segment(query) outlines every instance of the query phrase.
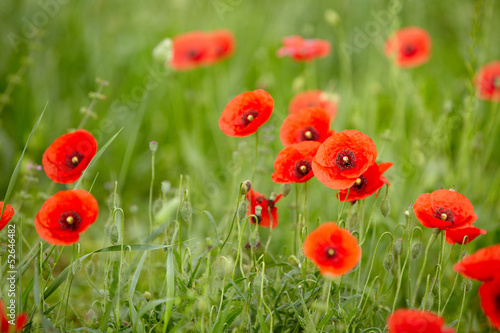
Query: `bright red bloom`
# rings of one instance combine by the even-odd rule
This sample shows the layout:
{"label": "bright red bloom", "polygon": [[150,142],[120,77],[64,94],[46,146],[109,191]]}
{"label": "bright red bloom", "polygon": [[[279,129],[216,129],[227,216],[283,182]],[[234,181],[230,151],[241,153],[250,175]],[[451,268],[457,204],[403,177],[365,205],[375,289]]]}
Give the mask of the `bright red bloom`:
{"label": "bright red bloom", "polygon": [[325,40],[317,39],[304,39],[299,36],[291,36],[283,38],[282,42],[284,46],[280,48],[277,52],[278,57],[290,56],[294,61],[310,61],[316,58],[322,58],[327,56],[330,52],[331,46],[329,42]]}
{"label": "bright red bloom", "polygon": [[346,189],[354,185],[357,179],[361,175],[375,162],[377,155],[376,147],[372,140],[366,135],[356,130],[346,130],[333,135],[323,142],[313,160],[312,164],[314,175],[325,185],[333,189]]}
{"label": "bright red bloom", "polygon": [[213,61],[214,54],[213,52],[211,40],[206,32],[200,31],[194,31],[175,36],[172,40],[172,58],[169,64],[174,70],[188,70],[205,65]]}
{"label": "bright red bloom", "polygon": [[485,100],[500,102],[500,61],[494,61],[482,67],[478,72],[475,78],[477,93],[479,98]]}
{"label": "bright red bloom", "polygon": [[451,244],[461,244],[465,243],[466,244],[470,242],[476,238],[480,235],[486,234],[486,230],[477,228],[477,227],[470,225],[471,226],[466,226],[454,229],[450,229],[446,231],[446,241]]}
{"label": "bright red bloom", "polygon": [[430,37],[426,30],[418,27],[406,27],[398,31],[386,41],[385,48],[385,52],[388,57],[393,57],[397,65],[404,68],[418,66],[428,61],[431,53],[431,46],[432,42]]}
{"label": "bright red bloom", "polygon": [[278,154],[274,163],[274,167],[275,171],[272,175],[272,180],[277,183],[299,183],[306,182],[314,176],[311,164],[314,157],[320,145],[320,142],[310,141],[304,141],[285,148]]}
{"label": "bright red bloom", "polygon": [[350,232],[344,229],[338,227],[336,223],[332,222],[327,222],[322,224],[308,235],[303,246],[303,253],[309,259],[320,269],[321,274],[333,277],[344,275],[353,269],[358,263],[361,257],[361,249],[356,238],[352,236]]}
{"label": "bright red bloom", "polygon": [[500,330],[500,274],[497,270],[497,274],[493,280],[485,282],[479,289],[479,292],[481,300],[481,305],[485,314],[489,319],[493,326],[498,330]]}
{"label": "bright red bloom", "polygon": [[78,241],[80,233],[83,233],[90,225],[94,223],[98,215],[98,204],[94,197],[89,193],[80,189],[62,191],[57,193],[51,197],[44,203],[36,216],[34,223],[37,231],[41,238],[54,245],[68,245]]}
{"label": "bright red bloom", "polygon": [[8,204],[5,205],[5,210],[4,207],[4,202],[0,202],[0,214],[4,209],[3,214],[0,219],[0,230],[2,230],[8,223],[11,219],[15,213],[12,207]]}
{"label": "bright red bloom", "polygon": [[211,57],[213,63],[225,60],[226,59],[233,55],[236,47],[236,44],[234,36],[229,30],[217,30],[208,34],[209,40],[210,38],[212,56]]}
{"label": "bright red bloom", "polygon": [[55,182],[68,184],[74,182],[79,179],[81,175],[97,152],[97,143],[92,134],[85,130],[81,129],[73,132],[65,134],[55,140],[47,149],[44,153],[42,161],[43,168],[48,177]]}
{"label": "bright red bloom", "polygon": [[482,281],[489,281],[494,279],[496,275],[500,275],[500,244],[495,245],[480,249],[473,254],[465,256],[460,262],[454,265],[453,269],[459,273],[471,279]]}
{"label": "bright red bloom", "polygon": [[349,202],[364,199],[373,194],[385,184],[389,184],[388,180],[382,174],[394,165],[390,162],[388,162],[378,165],[375,163],[368,168],[367,171],[357,178],[354,184],[348,189],[344,189],[339,191],[337,198],[341,201],[346,201],[346,196],[348,195],[347,201]]}
{"label": "bright red bloom", "polygon": [[270,94],[260,88],[258,90],[246,92],[239,95],[232,99],[225,107],[219,121],[219,127],[227,136],[240,137],[248,136],[257,131],[259,127],[265,123],[271,116],[274,106],[274,102]]}
{"label": "bright red bloom", "polygon": [[[262,194],[253,190],[252,187],[246,196],[246,197],[249,202],[248,210],[247,211],[247,215],[257,215],[257,223],[262,227],[271,227],[271,221],[272,223],[273,230],[278,224],[278,214],[277,209],[274,205],[282,198],[282,194],[277,195],[274,200],[268,199]],[[259,216],[256,212],[256,207],[259,206],[262,208]],[[255,224],[255,218],[251,216],[250,220],[251,224]]]}
{"label": "bright red bloom", "polygon": [[478,218],[474,212],[474,208],[470,201],[463,195],[453,190],[441,189],[430,193],[425,193],[420,195],[413,206],[414,214],[422,225],[428,228],[453,229],[470,225]]}
{"label": "bright red bloom", "polygon": [[330,117],[330,121],[333,121],[335,119],[337,112],[337,100],[328,96],[326,92],[319,90],[309,90],[298,93],[294,96],[290,102],[289,107],[289,113],[294,113],[302,109],[310,107],[319,107],[324,109]]}
{"label": "bright red bloom", "polygon": [[453,333],[456,331],[452,328],[443,327],[445,323],[443,318],[431,312],[409,309],[398,309],[391,314],[387,319],[388,329],[388,333]]}
{"label": "bright red bloom", "polygon": [[11,328],[13,328],[13,332],[21,332],[23,328],[26,324],[28,320],[28,317],[26,313],[22,313],[17,315],[15,319],[15,325],[12,325],[8,322],[12,320],[12,319],[7,317],[5,304],[4,304],[2,300],[0,300],[0,332],[3,333],[7,333],[12,332]]}
{"label": "bright red bloom", "polygon": [[307,107],[287,116],[283,122],[280,131],[280,137],[281,141],[285,147],[304,141],[314,141],[323,142],[335,132],[330,129],[330,118],[326,111],[319,107]]}

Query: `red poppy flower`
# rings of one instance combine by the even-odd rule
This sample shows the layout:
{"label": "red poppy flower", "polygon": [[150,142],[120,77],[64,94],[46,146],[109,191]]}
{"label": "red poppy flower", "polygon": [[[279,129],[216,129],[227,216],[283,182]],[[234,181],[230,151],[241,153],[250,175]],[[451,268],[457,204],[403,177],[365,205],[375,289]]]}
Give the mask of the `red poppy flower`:
{"label": "red poppy flower", "polygon": [[285,148],[278,154],[274,163],[274,167],[275,171],[272,175],[272,180],[277,183],[299,183],[306,182],[314,176],[311,165],[313,158],[321,144],[319,142],[311,141],[304,141]]}
{"label": "red poppy flower", "polygon": [[500,244],[495,245],[480,249],[473,254],[466,256],[458,263],[454,265],[453,269],[459,273],[466,276],[471,279],[482,281],[488,281],[493,280],[496,275],[500,275]]}
{"label": "red poppy flower", "polygon": [[479,98],[485,100],[500,102],[500,61],[496,61],[488,64],[481,68],[477,74],[475,79],[476,83],[477,93]]}
{"label": "red poppy flower", "polygon": [[287,146],[304,141],[314,141],[323,142],[335,132],[330,129],[330,118],[326,111],[319,107],[307,107],[287,116],[283,122],[280,131],[280,139],[284,146]]}
{"label": "red poppy flower", "polygon": [[443,327],[445,323],[443,318],[431,312],[409,309],[398,309],[391,314],[387,319],[388,329],[389,333],[453,333],[456,331],[452,328]]}
{"label": "red poppy flower", "polygon": [[94,137],[86,130],[80,129],[71,133],[65,134],[55,140],[47,149],[44,153],[42,161],[43,168],[48,177],[55,182],[68,184],[74,182],[79,179],[81,175],[97,152],[97,143]]}
{"label": "red poppy flower", "polygon": [[[7,333],[12,332],[12,327],[14,332],[21,332],[23,328],[26,324],[28,320],[27,314],[25,313],[18,314],[15,318],[16,319],[7,317],[5,305],[1,299],[0,302],[0,333]],[[10,322],[15,322],[15,325],[11,325]]]}
{"label": "red poppy flower", "polygon": [[303,246],[303,253],[309,259],[320,269],[321,274],[333,277],[344,275],[353,269],[359,262],[361,255],[361,249],[356,238],[352,236],[350,232],[344,229],[338,227],[336,223],[332,222],[327,222],[322,224],[308,235]]}
{"label": "red poppy flower", "polygon": [[479,292],[481,300],[481,305],[485,314],[489,319],[492,324],[496,329],[500,330],[500,275],[497,270],[497,274],[493,280],[485,282],[479,289]]}
{"label": "red poppy flower", "polygon": [[[394,165],[390,162],[388,162],[378,165],[375,163],[368,168],[367,171],[357,178],[354,184],[349,189],[345,189],[341,190],[337,193],[337,197],[340,201],[348,201],[349,202],[364,199],[373,194],[385,184],[389,184],[388,180],[382,174]],[[348,196],[347,200],[346,199],[347,194]]]}
{"label": "red poppy flower", "polygon": [[376,147],[372,140],[366,135],[356,130],[346,130],[333,135],[323,142],[313,160],[312,164],[314,175],[325,185],[333,189],[346,189],[355,184],[356,180],[374,163],[377,155]]}
{"label": "red poppy flower", "polygon": [[83,190],[78,189],[62,191],[57,193],[48,199],[42,206],[35,218],[35,226],[37,231],[41,238],[54,245],[68,245],[78,241],[80,233],[83,233],[90,225],[94,223],[98,215],[98,204],[94,197],[89,193]]}
{"label": "red poppy flower", "polygon": [[3,214],[0,219],[0,230],[2,230],[8,223],[11,219],[15,213],[12,207],[8,204],[5,205],[5,210],[4,207],[4,202],[0,202],[0,213],[1,213],[3,209]]}
{"label": "red poppy flower", "polygon": [[330,117],[330,121],[333,121],[335,119],[337,112],[337,101],[335,98],[329,97],[327,93],[323,91],[319,90],[307,90],[309,91],[304,91],[297,94],[293,97],[289,105],[289,113],[294,113],[302,109],[310,107],[319,107],[324,109]]}
{"label": "red poppy flower", "polygon": [[290,36],[284,38],[282,42],[284,46],[280,48],[277,52],[278,57],[290,56],[294,61],[310,61],[316,58],[322,58],[327,56],[330,52],[331,46],[329,42],[325,40],[317,39],[304,39],[299,36]]}
{"label": "red poppy flower", "polygon": [[194,31],[175,36],[172,40],[172,58],[169,64],[174,70],[188,70],[205,65],[213,60],[214,53],[212,47],[213,43],[207,33],[202,31]]}
{"label": "red poppy flower", "polygon": [[467,226],[473,223],[478,218],[474,212],[474,208],[470,201],[463,195],[452,189],[441,189],[430,193],[425,193],[420,195],[413,206],[413,209],[417,218],[422,225],[429,228],[454,229],[463,226]]}
{"label": "red poppy flower", "polygon": [[393,57],[397,66],[405,68],[419,66],[429,60],[431,52],[431,46],[432,42],[430,37],[426,30],[418,27],[407,27],[398,31],[390,38],[386,41],[385,48],[385,52],[388,57]]}
{"label": "red poppy flower", "polygon": [[217,30],[208,34],[210,40],[212,56],[211,56],[213,63],[218,62],[226,59],[233,55],[235,48],[236,44],[234,36],[229,30]]}
{"label": "red poppy flower", "polygon": [[465,244],[469,243],[480,235],[486,234],[486,230],[480,229],[473,226],[465,226],[460,228],[450,229],[446,231],[446,241],[451,244],[463,244],[465,241]]}
{"label": "red poppy flower", "polygon": [[260,88],[258,90],[246,92],[239,95],[232,99],[225,107],[219,121],[219,127],[227,136],[240,137],[248,136],[257,131],[259,127],[265,123],[270,117],[272,113],[274,105],[274,102],[270,94]]}
{"label": "red poppy flower", "polygon": [[[279,194],[274,200],[268,199],[262,194],[253,190],[253,187],[247,193],[246,197],[249,202],[248,210],[247,211],[247,215],[257,215],[257,223],[262,227],[271,227],[271,221],[273,230],[278,224],[278,214],[277,209],[275,205],[281,198],[283,194]],[[261,211],[258,215],[256,211],[257,206],[261,206]],[[253,225],[256,222],[254,216],[249,220]]]}

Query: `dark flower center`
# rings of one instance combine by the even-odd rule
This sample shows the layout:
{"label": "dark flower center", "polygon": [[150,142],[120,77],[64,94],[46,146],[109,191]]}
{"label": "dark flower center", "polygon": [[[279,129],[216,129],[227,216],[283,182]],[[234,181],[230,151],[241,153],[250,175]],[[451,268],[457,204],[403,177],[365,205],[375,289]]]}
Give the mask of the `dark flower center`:
{"label": "dark flower center", "polygon": [[402,53],[406,56],[412,56],[417,52],[417,48],[415,46],[408,44],[402,48]]}
{"label": "dark flower center", "polygon": [[495,300],[496,307],[499,312],[500,310],[500,293],[496,295]]}
{"label": "dark flower center", "polygon": [[351,190],[355,191],[356,192],[361,193],[365,191],[367,186],[367,179],[362,174],[361,176],[357,178],[355,183],[352,187],[351,185]]}
{"label": "dark flower center", "polygon": [[187,58],[191,60],[197,60],[201,58],[202,54],[197,50],[192,50],[194,49],[190,50],[186,53]]}
{"label": "dark flower center", "polygon": [[241,119],[242,124],[246,127],[247,126],[254,120],[257,118],[258,114],[258,112],[254,110],[249,110],[244,113]]}
{"label": "dark flower center", "polygon": [[435,212],[433,216],[443,221],[449,222],[452,224],[454,224],[454,215],[452,211],[451,210],[440,207]]}
{"label": "dark flower center", "polygon": [[66,165],[71,169],[73,169],[77,167],[83,159],[84,155],[78,152],[74,152],[67,156],[66,163]]}
{"label": "dark flower center", "polygon": [[308,161],[304,160],[301,160],[297,162],[294,169],[294,175],[299,179],[300,179],[307,175],[312,169],[311,165]]}
{"label": "dark flower center", "polygon": [[319,139],[319,135],[317,131],[312,127],[307,127],[302,130],[300,140],[303,141],[316,141]]}
{"label": "dark flower center", "polygon": [[78,230],[81,224],[81,218],[79,214],[74,211],[68,211],[62,213],[59,219],[60,226],[63,231],[73,231]]}
{"label": "dark flower center", "polygon": [[343,150],[338,153],[336,160],[336,163],[339,168],[343,171],[343,170],[350,169],[354,167],[356,163],[356,159],[354,153],[348,150]]}

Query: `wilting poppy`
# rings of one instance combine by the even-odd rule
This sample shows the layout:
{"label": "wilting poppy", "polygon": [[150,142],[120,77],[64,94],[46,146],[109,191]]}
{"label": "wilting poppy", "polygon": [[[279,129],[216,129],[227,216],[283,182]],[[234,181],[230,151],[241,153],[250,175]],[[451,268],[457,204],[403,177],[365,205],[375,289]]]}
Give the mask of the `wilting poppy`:
{"label": "wilting poppy", "polygon": [[428,61],[431,53],[431,46],[432,42],[430,37],[426,30],[418,27],[406,27],[398,31],[386,41],[385,48],[385,52],[388,57],[393,57],[396,64],[400,67],[416,67]]}
{"label": "wilting poppy", "polygon": [[305,141],[312,141],[323,142],[335,132],[330,129],[330,117],[324,109],[319,107],[308,107],[310,108],[305,108],[287,116],[283,122],[280,131],[280,139],[284,146],[289,146],[293,144]]}
{"label": "wilting poppy", "polygon": [[321,144],[319,142],[311,141],[304,141],[285,148],[278,154],[275,160],[274,165],[275,172],[272,175],[272,180],[277,183],[299,183],[306,182],[314,176],[311,165],[313,158]]}
{"label": "wilting poppy", "polygon": [[475,78],[475,80],[478,97],[485,100],[500,102],[500,61],[495,61],[486,65],[479,70]]}
{"label": "wilting poppy", "polygon": [[489,319],[492,324],[496,329],[500,330],[500,274],[497,270],[497,274],[494,279],[486,282],[479,288],[479,292],[481,300],[481,305],[485,314]]}
{"label": "wilting poppy", "polygon": [[[365,172],[357,178],[354,184],[348,189],[344,189],[339,191],[337,198],[341,201],[351,201],[361,200],[373,194],[385,184],[389,184],[388,180],[382,174],[391,167],[392,167],[393,163],[389,162],[378,164],[375,163],[368,168],[366,172]],[[347,200],[346,199],[347,194],[348,196]]]}
{"label": "wilting poppy", "polygon": [[411,309],[398,309],[391,314],[387,319],[388,331],[390,333],[453,333],[456,331],[452,328],[444,327],[445,322],[443,318],[431,312]]}
{"label": "wilting poppy", "polygon": [[[5,202],[0,202],[0,213],[1,213],[3,209],[3,214],[0,219],[0,230],[2,230],[8,223],[11,219],[15,213],[13,209],[9,204],[5,204],[3,203]],[[5,206],[5,208],[4,209],[4,204]]]}
{"label": "wilting poppy", "polygon": [[377,155],[376,147],[372,140],[365,134],[355,130],[346,130],[333,135],[323,142],[313,160],[312,164],[314,175],[325,185],[333,189],[346,189],[355,184],[357,179],[375,162]]}
{"label": "wilting poppy", "polygon": [[[11,318],[7,317],[6,309],[5,305],[1,299],[0,302],[0,332],[2,333],[17,332],[21,332],[23,328],[26,324],[28,320],[28,317],[26,313],[22,313],[17,315],[14,320],[14,317]],[[15,323],[15,325],[11,325],[10,322]],[[10,303],[13,304],[15,303]]]}
{"label": "wilting poppy", "polygon": [[480,235],[486,234],[486,230],[480,229],[474,226],[466,226],[458,228],[446,230],[446,241],[451,244],[461,244],[465,243],[466,244],[470,242],[476,238]]}
{"label": "wilting poppy", "polygon": [[[274,205],[282,198],[282,194],[277,195],[275,199],[267,198],[262,194],[253,190],[252,187],[247,194],[246,197],[249,202],[248,210],[247,211],[247,215],[254,215],[258,217],[256,222],[254,217],[250,217],[250,222],[253,224],[257,223],[259,226],[269,228],[267,227],[271,227],[271,222],[273,230],[278,224],[278,216],[277,207]],[[257,206],[261,206],[260,215],[258,211]]]}
{"label": "wilting poppy", "polygon": [[54,245],[68,245],[77,242],[80,234],[84,232],[90,225],[94,223],[98,215],[98,204],[94,197],[89,193],[80,189],[68,190],[59,192],[50,197],[42,206],[35,218],[35,226],[37,231],[41,238]]}
{"label": "wilting poppy", "polygon": [[330,121],[333,121],[335,119],[337,112],[337,99],[329,96],[326,92],[319,90],[309,90],[298,93],[294,96],[290,102],[289,107],[289,113],[294,113],[302,109],[310,107],[319,107],[324,109],[330,117]]}
{"label": "wilting poppy", "polygon": [[194,31],[175,36],[172,40],[172,47],[173,51],[172,58],[169,64],[174,70],[188,70],[205,65],[213,61],[213,57],[214,55],[212,47],[212,42],[207,33],[202,31]]}
{"label": "wilting poppy", "polygon": [[452,229],[472,224],[478,217],[474,212],[474,208],[470,201],[463,195],[452,189],[441,189],[430,193],[425,193],[420,195],[413,206],[414,214],[422,225],[429,228]]}
{"label": "wilting poppy", "polygon": [[258,90],[246,92],[239,95],[232,99],[225,107],[219,120],[219,127],[226,135],[234,137],[241,137],[248,136],[257,131],[259,127],[265,123],[270,117],[272,113],[274,105],[274,102],[270,94],[260,88]]}
{"label": "wilting poppy", "polygon": [[489,246],[490,247],[483,248],[470,255],[465,256],[461,261],[453,266],[453,269],[459,273],[466,276],[471,279],[482,281],[489,281],[494,279],[496,275],[500,275],[500,244]]}
{"label": "wilting poppy", "polygon": [[325,40],[317,39],[304,39],[299,36],[289,36],[282,39],[283,46],[277,52],[278,57],[290,56],[294,61],[310,61],[316,58],[322,58],[327,56],[330,52],[331,46],[329,42]]}
{"label": "wilting poppy", "polygon": [[236,45],[235,39],[233,34],[228,30],[217,30],[209,33],[208,36],[210,40],[212,53],[211,60],[213,63],[221,61],[226,59],[233,55]]}
{"label": "wilting poppy", "polygon": [[92,134],[85,130],[81,129],[73,132],[65,134],[55,140],[47,149],[44,153],[42,161],[43,168],[48,177],[55,182],[68,184],[76,182],[97,152],[97,143]]}
{"label": "wilting poppy", "polygon": [[303,245],[303,253],[309,259],[320,269],[321,274],[333,277],[344,275],[353,269],[358,263],[361,257],[361,249],[356,238],[348,231],[338,227],[336,223],[332,222],[327,222],[322,224],[308,235]]}

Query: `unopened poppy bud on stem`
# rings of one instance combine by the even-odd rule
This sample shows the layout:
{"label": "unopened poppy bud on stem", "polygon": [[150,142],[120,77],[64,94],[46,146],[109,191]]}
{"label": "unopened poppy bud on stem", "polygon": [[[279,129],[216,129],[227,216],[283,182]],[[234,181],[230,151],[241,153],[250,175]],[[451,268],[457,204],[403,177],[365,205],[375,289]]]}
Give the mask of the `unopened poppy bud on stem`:
{"label": "unopened poppy bud on stem", "polygon": [[282,192],[283,197],[286,197],[290,192],[292,188],[291,184],[286,183],[282,185],[281,194]]}
{"label": "unopened poppy bud on stem", "polygon": [[383,263],[384,268],[387,272],[391,271],[392,268],[394,263],[394,256],[392,252],[389,252],[385,255]]}
{"label": "unopened poppy bud on stem", "polygon": [[240,192],[241,195],[246,195],[250,190],[252,186],[251,182],[248,180],[242,182]]}
{"label": "unopened poppy bud on stem", "polygon": [[155,153],[157,150],[158,146],[158,142],[154,141],[151,141],[149,144],[150,151],[153,153]]}
{"label": "unopened poppy bud on stem", "polygon": [[153,49],[152,55],[153,53],[153,59],[157,62],[164,65],[168,64],[171,61],[173,52],[172,49],[172,40],[168,38],[167,38],[163,40]]}
{"label": "unopened poppy bud on stem", "polygon": [[149,291],[145,291],[143,295],[145,299],[145,300],[149,302],[151,299],[151,293]]}
{"label": "unopened poppy bud on stem", "polygon": [[414,260],[418,258],[421,253],[423,244],[421,243],[423,242],[417,241],[413,246],[411,251],[412,259]]}

